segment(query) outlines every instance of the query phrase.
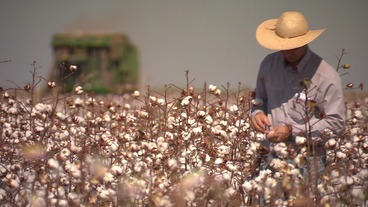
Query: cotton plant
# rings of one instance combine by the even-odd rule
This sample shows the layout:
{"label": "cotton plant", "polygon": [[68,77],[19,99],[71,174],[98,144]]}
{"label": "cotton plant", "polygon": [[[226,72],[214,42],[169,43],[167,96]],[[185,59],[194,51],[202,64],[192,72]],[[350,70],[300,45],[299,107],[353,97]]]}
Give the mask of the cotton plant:
{"label": "cotton plant", "polygon": [[[300,148],[296,151],[292,151],[283,143],[274,145],[274,153],[279,156],[270,162],[271,169],[257,169],[257,160],[263,149],[259,142],[266,139],[263,133],[256,132],[252,127],[249,115],[250,104],[261,105],[262,101],[248,97],[240,90],[232,95],[226,87],[220,90],[220,86],[206,85],[203,92],[197,90],[188,83],[187,87],[172,95],[151,92],[135,91],[129,94],[120,96],[109,95],[101,96],[86,93],[82,86],[77,86],[71,94],[52,94],[51,98],[39,102],[34,98],[19,99],[7,91],[2,93],[0,115],[2,151],[0,170],[1,180],[0,205],[34,206],[39,205],[80,206],[97,205],[144,205],[150,203],[159,206],[191,205],[195,206],[236,205],[258,204],[260,196],[274,206],[291,205],[301,200],[306,193],[301,190],[307,187],[300,168],[306,163],[306,150],[307,136],[296,137],[295,143]],[[362,205],[367,201],[364,193],[367,188],[368,173],[365,169],[368,158],[368,142],[365,125],[368,104],[364,100],[359,103],[347,103],[349,119],[343,140],[326,131],[324,136],[329,137],[324,144],[328,152],[327,158],[332,164],[327,173],[321,177],[323,181],[318,187],[322,204],[341,202],[341,197],[347,202]],[[57,82],[49,90],[54,91],[60,86]],[[26,89],[31,91],[33,87],[31,83]],[[281,194],[286,192],[290,195],[284,198]]]}

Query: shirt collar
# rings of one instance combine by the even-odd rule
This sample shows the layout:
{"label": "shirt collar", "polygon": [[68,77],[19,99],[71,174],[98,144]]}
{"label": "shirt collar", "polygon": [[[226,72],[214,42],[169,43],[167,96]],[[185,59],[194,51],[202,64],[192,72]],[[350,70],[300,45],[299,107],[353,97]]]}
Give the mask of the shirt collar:
{"label": "shirt collar", "polygon": [[[306,53],[301,60],[297,66],[297,69],[298,73],[301,73],[305,67],[305,66],[309,60],[311,56],[311,51],[309,47],[310,46],[307,46],[307,50]],[[282,55],[280,52],[281,57],[285,67],[287,67],[289,64],[288,63]]]}

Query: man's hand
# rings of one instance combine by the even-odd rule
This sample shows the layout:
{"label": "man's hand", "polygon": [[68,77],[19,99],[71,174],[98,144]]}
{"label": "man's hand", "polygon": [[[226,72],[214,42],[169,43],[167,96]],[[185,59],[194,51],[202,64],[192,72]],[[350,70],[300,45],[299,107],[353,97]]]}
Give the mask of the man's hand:
{"label": "man's hand", "polygon": [[291,134],[291,128],[292,127],[283,125],[284,126],[278,126],[269,131],[265,131],[266,134],[267,132],[267,138],[270,142],[275,143],[283,142],[286,141]]}
{"label": "man's hand", "polygon": [[254,117],[253,116],[252,122],[255,127],[258,131],[265,132],[266,128],[265,130],[265,125],[270,126],[268,127],[272,126],[270,122],[269,121],[268,117],[262,112],[257,113]]}

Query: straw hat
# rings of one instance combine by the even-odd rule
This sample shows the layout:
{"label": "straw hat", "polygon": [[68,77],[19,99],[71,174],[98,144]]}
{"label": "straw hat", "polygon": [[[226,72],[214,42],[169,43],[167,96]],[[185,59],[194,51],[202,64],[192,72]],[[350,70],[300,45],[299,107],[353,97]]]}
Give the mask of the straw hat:
{"label": "straw hat", "polygon": [[288,50],[300,47],[305,45],[309,43],[319,36],[325,29],[317,30],[309,30],[307,21],[301,13],[293,11],[283,13],[278,19],[272,19],[265,21],[258,26],[256,33],[256,37],[260,45],[266,48],[273,50]]}

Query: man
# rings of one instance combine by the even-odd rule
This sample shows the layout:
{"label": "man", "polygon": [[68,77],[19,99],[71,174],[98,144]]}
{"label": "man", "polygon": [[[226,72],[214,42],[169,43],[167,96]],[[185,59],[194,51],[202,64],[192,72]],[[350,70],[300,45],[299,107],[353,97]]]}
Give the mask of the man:
{"label": "man", "polygon": [[[320,158],[325,159],[325,153],[324,144],[326,140],[332,136],[340,135],[343,131],[345,116],[345,112],[341,81],[340,75],[327,63],[320,57],[311,51],[308,44],[319,36],[326,29],[316,30],[309,30],[307,21],[303,15],[298,12],[291,11],[283,13],[278,19],[267,20],[260,25],[256,32],[256,37],[259,43],[265,48],[279,51],[268,55],[262,62],[258,75],[256,88],[255,90],[256,98],[260,104],[254,105],[252,111],[252,123],[257,130],[264,132],[267,138],[266,142],[275,143],[284,142],[296,146],[295,141],[296,136],[310,137],[317,144],[316,149]],[[325,135],[328,131],[330,135]]]}

